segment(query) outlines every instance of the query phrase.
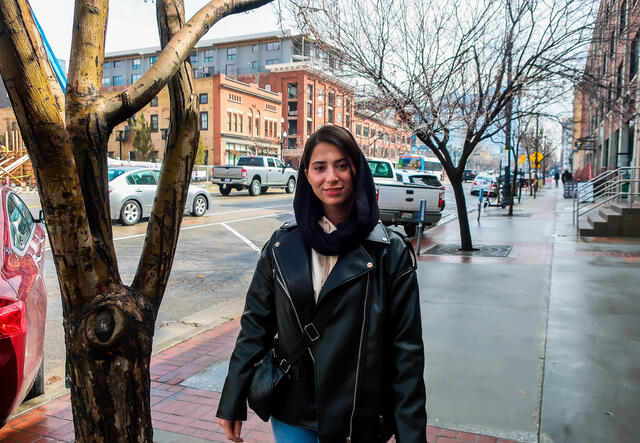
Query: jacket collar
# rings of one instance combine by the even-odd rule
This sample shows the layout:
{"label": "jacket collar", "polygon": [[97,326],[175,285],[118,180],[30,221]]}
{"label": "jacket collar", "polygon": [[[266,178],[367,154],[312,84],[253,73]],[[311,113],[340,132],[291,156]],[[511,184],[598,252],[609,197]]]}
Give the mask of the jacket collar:
{"label": "jacket collar", "polygon": [[[376,265],[375,260],[362,245],[341,256],[332,270],[322,288],[316,305],[314,298],[310,259],[310,251],[296,226],[295,220],[281,226],[287,232],[279,238],[278,246],[274,248],[274,252],[293,302],[296,308],[300,312],[306,323],[310,322],[313,318],[316,306],[320,304],[327,294],[346,283],[357,278],[375,269]],[[382,224],[378,223],[370,233],[366,240],[372,242],[385,245],[390,245],[388,232]]]}

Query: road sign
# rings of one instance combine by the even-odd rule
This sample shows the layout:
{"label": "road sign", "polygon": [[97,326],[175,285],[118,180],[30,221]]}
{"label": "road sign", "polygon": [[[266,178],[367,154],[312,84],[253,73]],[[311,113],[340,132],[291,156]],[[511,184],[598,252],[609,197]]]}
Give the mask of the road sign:
{"label": "road sign", "polygon": [[529,158],[532,163],[540,163],[544,158],[544,156],[539,152],[533,152],[535,153],[531,154]]}
{"label": "road sign", "polygon": [[526,155],[522,154],[519,156],[518,165],[522,165],[526,160]]}

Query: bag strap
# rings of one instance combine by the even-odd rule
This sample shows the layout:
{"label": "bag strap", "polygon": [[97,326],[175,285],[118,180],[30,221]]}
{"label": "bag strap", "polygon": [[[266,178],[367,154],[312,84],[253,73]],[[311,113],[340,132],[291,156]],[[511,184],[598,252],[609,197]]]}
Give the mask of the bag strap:
{"label": "bag strap", "polygon": [[298,361],[312,344],[320,338],[320,333],[328,321],[337,311],[338,303],[335,303],[334,308],[321,310],[317,313],[312,322],[303,327],[303,333],[294,346],[292,351],[288,356],[288,363],[292,364]]}

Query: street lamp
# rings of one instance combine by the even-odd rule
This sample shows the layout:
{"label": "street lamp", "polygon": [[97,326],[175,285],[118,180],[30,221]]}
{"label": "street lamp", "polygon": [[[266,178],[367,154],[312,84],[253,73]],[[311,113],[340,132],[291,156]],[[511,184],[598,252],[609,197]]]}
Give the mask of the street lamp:
{"label": "street lamp", "polygon": [[284,130],[284,125],[285,121],[284,117],[281,117],[281,127],[280,148],[280,158],[284,163],[283,154],[284,142],[287,136],[287,132],[285,131]]}

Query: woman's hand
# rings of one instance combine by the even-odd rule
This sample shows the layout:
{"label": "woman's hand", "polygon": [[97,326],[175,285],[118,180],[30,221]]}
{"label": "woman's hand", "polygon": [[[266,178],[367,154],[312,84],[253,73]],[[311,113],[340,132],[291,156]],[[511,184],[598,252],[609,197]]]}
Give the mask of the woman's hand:
{"label": "woman's hand", "polygon": [[242,420],[231,420],[220,418],[218,418],[218,423],[223,429],[225,433],[228,440],[235,442],[243,442],[244,440],[240,437],[242,424]]}

